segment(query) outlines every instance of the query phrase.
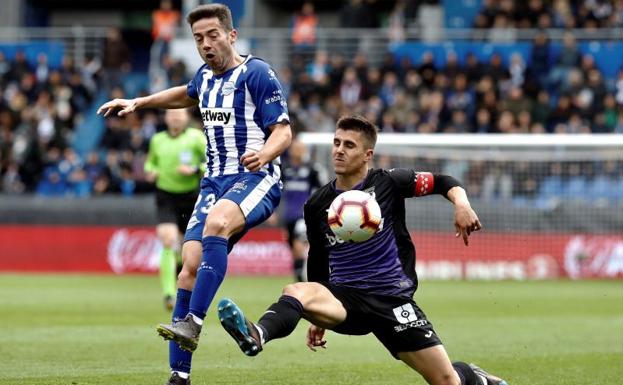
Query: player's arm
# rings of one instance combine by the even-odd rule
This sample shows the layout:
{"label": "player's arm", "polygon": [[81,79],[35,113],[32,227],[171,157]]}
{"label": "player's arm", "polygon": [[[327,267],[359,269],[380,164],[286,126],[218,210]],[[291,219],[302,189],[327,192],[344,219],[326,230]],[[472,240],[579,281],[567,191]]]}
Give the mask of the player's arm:
{"label": "player's arm", "polygon": [[266,164],[270,162],[284,152],[291,143],[292,135],[284,92],[273,70],[266,64],[256,63],[247,79],[247,84],[252,100],[256,107],[261,127],[267,127],[270,131],[267,140],[259,151],[245,153],[241,158],[241,164],[253,172],[258,171]]}
{"label": "player's arm", "polygon": [[114,99],[105,103],[98,109],[97,113],[101,114],[105,117],[109,116],[113,111],[119,109],[117,116],[123,116],[140,109],[149,108],[160,108],[169,109],[186,108],[191,106],[197,104],[197,100],[189,96],[187,92],[187,86],[176,86],[147,96],[130,99]]}
{"label": "player's arm", "polygon": [[317,216],[313,209],[306,203],[304,207],[304,216],[307,232],[307,236],[309,244],[309,248],[307,262],[307,275],[308,281],[313,282],[328,281],[330,272],[329,267],[329,256],[327,251],[324,246],[324,240],[320,231],[320,224],[316,221]]}
{"label": "player's arm", "polygon": [[469,244],[468,238],[471,232],[480,230],[482,226],[478,217],[474,210],[472,208],[466,194],[465,190],[460,186],[456,186],[449,189],[446,194],[447,199],[451,201],[454,205],[455,211],[455,216],[454,221],[456,232],[456,237],[461,236],[466,246]]}
{"label": "player's arm", "polygon": [[476,214],[470,204],[465,191],[458,180],[451,176],[440,174],[434,174],[427,172],[418,172],[408,169],[393,169],[389,172],[391,177],[403,197],[418,197],[433,194],[441,194],[454,204],[455,210],[455,216],[454,220],[457,237],[461,236],[466,246],[468,244],[468,237],[472,231],[476,231],[481,230],[482,226]]}
{"label": "player's arm", "polygon": [[254,172],[258,171],[266,164],[272,161],[286,150],[290,144],[292,139],[292,134],[290,124],[285,122],[270,126],[271,133],[266,142],[260,151],[256,152],[251,151],[244,154],[240,160],[242,165],[250,171]]}

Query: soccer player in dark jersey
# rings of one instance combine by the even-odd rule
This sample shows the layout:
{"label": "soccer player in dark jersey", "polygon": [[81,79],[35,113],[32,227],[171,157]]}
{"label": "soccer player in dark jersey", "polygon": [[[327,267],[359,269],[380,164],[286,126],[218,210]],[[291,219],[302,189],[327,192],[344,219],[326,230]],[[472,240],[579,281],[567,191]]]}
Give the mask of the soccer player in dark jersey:
{"label": "soccer player in dark jersey", "polygon": [[[377,129],[373,124],[359,116],[348,116],[338,120],[333,143],[332,154],[336,179],[316,191],[305,204],[304,212],[310,246],[308,258],[308,282],[287,285],[278,301],[269,307],[257,323],[248,321],[235,303],[228,299],[221,300],[218,305],[218,312],[221,323],[246,355],[253,356],[259,353],[268,341],[289,335],[302,317],[311,322],[307,335],[307,346],[312,349],[325,346],[325,328],[346,335],[362,335],[373,333],[394,357],[401,360],[421,374],[430,385],[506,385],[505,381],[487,373],[475,365],[462,362],[451,363],[445,350],[431,323],[413,299],[417,284],[415,265],[415,249],[405,223],[405,199],[431,194],[441,194],[454,204],[454,218],[456,234],[467,246],[470,233],[481,229],[481,224],[459,182],[450,176],[419,172],[408,169],[368,169],[368,163],[373,155]],[[384,220],[384,228],[367,241],[359,243],[346,243],[333,234],[327,222],[327,208],[338,194],[351,189],[361,190],[374,196],[379,203]]]}
{"label": "soccer player in dark jersey", "polygon": [[188,85],[176,86],[154,94],[133,99],[116,99],[103,104],[97,112],[107,116],[113,111],[119,109],[118,115],[122,116],[142,108],[186,108],[197,104],[200,110],[207,142],[206,154],[207,163],[198,198],[187,227],[182,248],[183,266],[178,278],[178,292],[171,324],[160,324],[156,330],[166,340],[172,340],[169,346],[169,361],[172,373],[167,385],[189,385],[192,353],[197,346],[206,312],[223,280],[227,267],[227,255],[236,242],[251,228],[265,221],[275,211],[281,196],[280,154],[289,146],[292,136],[285,97],[275,73],[266,62],[251,55],[241,55],[236,50],[237,31],[233,27],[231,10],[223,4],[206,4],[194,8],[187,17],[198,52],[204,62]]}
{"label": "soccer player in dark jersey", "polygon": [[307,147],[300,140],[293,140],[288,150],[288,156],[284,163],[283,174],[284,186],[281,216],[287,232],[287,240],[292,254],[294,277],[298,282],[306,280],[305,267],[308,244],[305,224],[303,216],[303,206],[305,202],[314,191],[325,183],[326,172],[319,166],[307,161]]}

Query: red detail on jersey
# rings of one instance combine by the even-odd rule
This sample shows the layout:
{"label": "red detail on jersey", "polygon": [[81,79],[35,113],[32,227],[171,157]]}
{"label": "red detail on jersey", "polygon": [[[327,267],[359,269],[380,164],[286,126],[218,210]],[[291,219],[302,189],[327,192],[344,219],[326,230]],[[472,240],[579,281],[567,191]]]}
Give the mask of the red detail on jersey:
{"label": "red detail on jersey", "polygon": [[423,196],[432,193],[434,186],[434,178],[432,173],[428,172],[421,172],[416,174],[415,187],[414,196],[418,197],[419,196]]}

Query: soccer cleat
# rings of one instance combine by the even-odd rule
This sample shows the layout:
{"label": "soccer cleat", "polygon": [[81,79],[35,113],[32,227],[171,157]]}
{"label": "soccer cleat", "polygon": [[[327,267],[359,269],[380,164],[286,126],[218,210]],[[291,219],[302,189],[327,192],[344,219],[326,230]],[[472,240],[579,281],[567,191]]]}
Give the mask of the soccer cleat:
{"label": "soccer cleat", "polygon": [[243,353],[249,356],[254,356],[262,351],[261,339],[256,326],[245,318],[243,313],[239,307],[231,300],[225,298],[220,301],[218,305],[218,315],[220,322],[223,327],[233,338],[238,344]]}
{"label": "soccer cleat", "polygon": [[182,350],[193,352],[196,350],[202,326],[194,322],[192,317],[189,313],[183,320],[175,321],[171,324],[159,324],[156,329],[160,336],[161,336],[166,340],[172,340],[177,343]]}
{"label": "soccer cleat", "polygon": [[177,372],[173,372],[170,377],[169,380],[163,385],[191,385],[191,381],[190,378],[185,379],[179,376]]}
{"label": "soccer cleat", "polygon": [[502,379],[488,373],[479,367],[472,363],[469,364],[469,365],[478,377],[479,377],[484,381],[483,385],[508,385],[506,381]]}

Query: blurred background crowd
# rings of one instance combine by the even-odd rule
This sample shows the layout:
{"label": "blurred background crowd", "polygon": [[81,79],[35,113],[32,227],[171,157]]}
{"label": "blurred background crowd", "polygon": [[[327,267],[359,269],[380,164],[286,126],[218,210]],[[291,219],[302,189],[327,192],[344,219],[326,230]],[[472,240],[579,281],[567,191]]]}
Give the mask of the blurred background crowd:
{"label": "blurred background crowd", "polygon": [[[382,133],[545,133],[554,135],[564,133],[623,133],[623,69],[606,67],[609,57],[595,56],[588,41],[579,41],[574,32],[583,31],[583,37],[623,26],[623,0],[574,0],[482,1],[466,29],[472,34],[470,44],[523,44],[521,51],[493,49],[486,55],[467,49],[429,49],[422,43],[410,51],[409,31],[420,27],[417,16],[423,5],[436,5],[435,1],[400,1],[392,2],[370,1],[344,1],[339,14],[339,27],[377,29],[390,36],[383,56],[371,58],[355,38],[345,50],[331,51],[318,44],[316,31],[324,24],[311,1],[293,11],[289,25],[291,35],[287,65],[276,68],[287,97],[294,130],[298,132],[332,132],[339,115],[358,113],[377,123]],[[121,118],[101,119],[104,129],[94,146],[86,151],[75,149],[76,127],[92,119],[99,102],[107,98],[131,97],[187,82],[195,70],[170,54],[168,44],[177,29],[187,28],[176,5],[165,0],[153,13],[152,44],[149,68],[141,72],[132,67],[134,53],[121,30],[110,28],[99,55],[90,56],[78,67],[67,54],[56,67],[49,63],[44,53],[28,60],[20,50],[10,57],[0,50],[0,162],[1,190],[5,193],[34,192],[43,196],[87,196],[108,193],[130,195],[151,191],[154,187],[144,181],[143,164],[151,135],[164,129],[161,112],[147,110]],[[472,194],[486,198],[532,197],[545,185],[538,175],[555,175],[562,179],[604,177],[612,181],[623,180],[622,162],[512,163],[499,162],[463,165],[417,158],[418,167],[451,172],[471,186]],[[520,42],[522,28],[536,32]],[[392,159],[380,158],[379,163],[391,163]],[[173,21],[175,28],[164,28]]]}

